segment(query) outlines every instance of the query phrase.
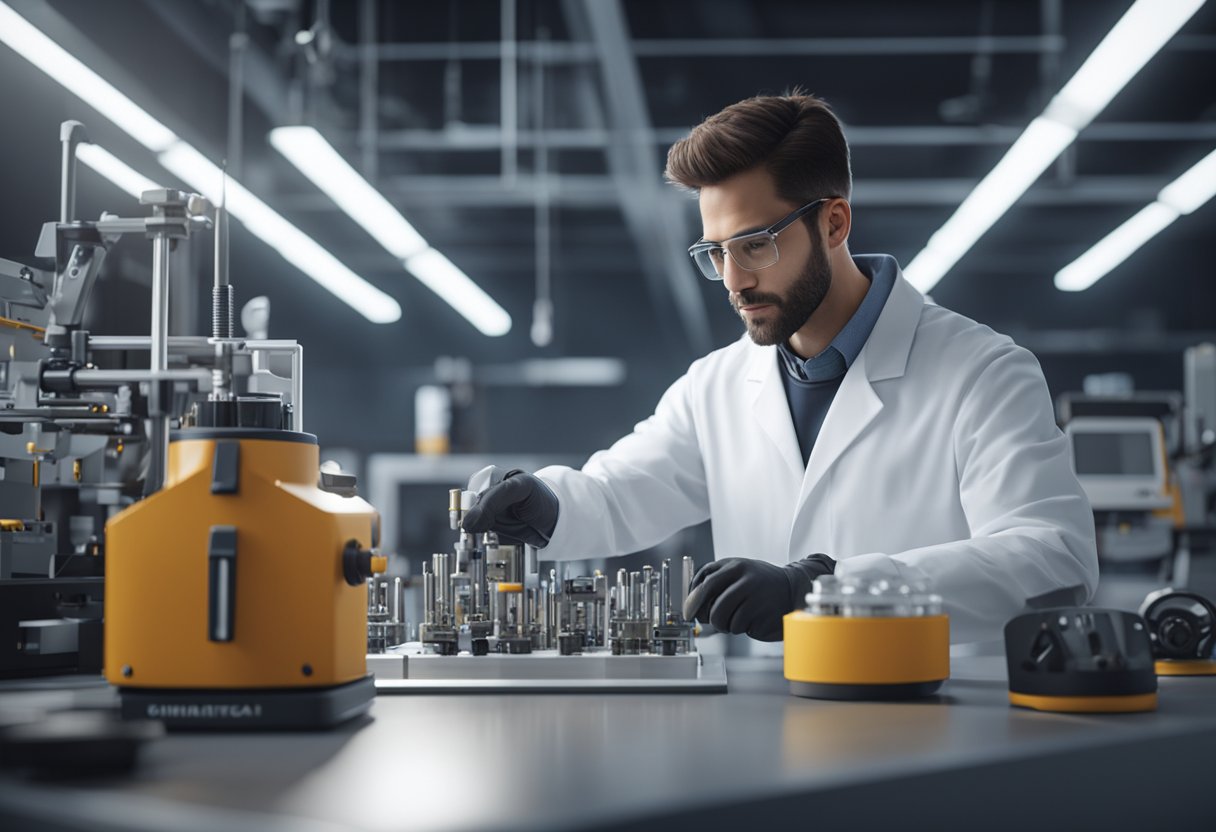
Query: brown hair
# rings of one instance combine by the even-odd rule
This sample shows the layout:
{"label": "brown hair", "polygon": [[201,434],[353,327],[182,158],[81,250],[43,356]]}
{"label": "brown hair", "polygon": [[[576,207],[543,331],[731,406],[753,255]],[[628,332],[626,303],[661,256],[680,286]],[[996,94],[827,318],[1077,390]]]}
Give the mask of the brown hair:
{"label": "brown hair", "polygon": [[718,184],[731,176],[762,164],[773,177],[780,197],[796,205],[801,205],[822,197],[836,196],[848,198],[851,192],[850,152],[839,121],[824,100],[796,89],[782,96],[756,96],[729,106],[695,126],[688,136],[675,143],[668,152],[665,178],[671,183],[695,193],[703,187]]}

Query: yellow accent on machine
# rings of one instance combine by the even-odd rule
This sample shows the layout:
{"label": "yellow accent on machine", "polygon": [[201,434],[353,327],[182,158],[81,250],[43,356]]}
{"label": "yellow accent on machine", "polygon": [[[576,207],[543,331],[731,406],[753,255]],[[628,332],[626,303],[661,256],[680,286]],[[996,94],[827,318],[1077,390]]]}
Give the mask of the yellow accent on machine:
{"label": "yellow accent on machine", "polygon": [[313,436],[286,430],[202,428],[180,432],[170,446],[167,486],[112,518],[107,525],[105,676],[120,688],[125,715],[164,718],[173,727],[317,727],[340,722],[366,711],[375,692],[366,670],[366,578],[385,569],[385,558],[374,555],[376,511],[361,498],[334,493],[318,487],[319,452]]}
{"label": "yellow accent on machine", "polygon": [[1015,693],[1011,691],[1009,695],[1010,703],[1015,706],[1042,711],[1065,713],[1128,713],[1152,711],[1157,708],[1158,700],[1157,693],[1128,695],[1074,696],[1052,696]]}
{"label": "yellow accent on machine", "polygon": [[842,581],[832,576],[823,576],[815,582],[815,590],[807,596],[807,608],[789,613],[784,618],[784,673],[793,694],[815,698],[881,700],[915,698],[934,694],[949,675],[949,618],[941,612],[941,597],[929,594],[924,587],[893,586],[887,582]]}

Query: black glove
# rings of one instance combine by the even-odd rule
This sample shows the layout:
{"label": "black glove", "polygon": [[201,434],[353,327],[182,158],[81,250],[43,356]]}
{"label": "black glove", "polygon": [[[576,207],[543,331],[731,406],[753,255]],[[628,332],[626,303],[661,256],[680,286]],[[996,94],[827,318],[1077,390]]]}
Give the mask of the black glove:
{"label": "black glove", "polygon": [[493,468],[490,481],[491,485],[481,492],[475,505],[465,513],[461,528],[470,533],[496,532],[504,539],[521,541],[539,549],[547,545],[556,527],[559,507],[558,499],[548,485],[534,475],[515,469],[502,473],[500,469]]}
{"label": "black glove", "polygon": [[718,630],[737,634],[742,633],[760,641],[779,641],[783,639],[783,616],[801,606],[815,579],[820,576],[833,573],[836,561],[824,554],[816,554],[782,567],[760,560],[744,558],[729,558],[709,563],[696,573],[683,608],[684,618],[712,624]]}

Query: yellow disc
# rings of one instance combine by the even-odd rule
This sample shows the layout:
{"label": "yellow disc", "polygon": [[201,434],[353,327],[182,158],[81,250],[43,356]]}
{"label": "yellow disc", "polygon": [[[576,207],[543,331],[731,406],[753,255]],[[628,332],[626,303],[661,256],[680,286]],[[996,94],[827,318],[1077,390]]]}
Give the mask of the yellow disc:
{"label": "yellow disc", "polygon": [[1036,710],[1069,713],[1118,713],[1151,711],[1157,708],[1157,693],[1129,695],[1095,696],[1048,696],[1017,693],[1010,691],[1009,698],[1012,705]]}
{"label": "yellow disc", "polygon": [[1212,660],[1156,660],[1155,665],[1155,671],[1158,676],[1193,676],[1216,675],[1216,661]]}
{"label": "yellow disc", "polygon": [[945,680],[949,676],[949,623],[946,615],[906,618],[856,618],[814,615],[804,611],[794,611],[784,617],[784,678],[794,681],[822,684],[902,684]]}

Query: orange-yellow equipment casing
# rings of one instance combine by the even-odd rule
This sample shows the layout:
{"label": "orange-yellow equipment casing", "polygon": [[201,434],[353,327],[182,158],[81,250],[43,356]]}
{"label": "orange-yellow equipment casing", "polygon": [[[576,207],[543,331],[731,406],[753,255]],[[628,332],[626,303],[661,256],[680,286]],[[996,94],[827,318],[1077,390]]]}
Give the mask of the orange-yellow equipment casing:
{"label": "orange-yellow equipment casing", "polygon": [[[128,688],[231,689],[322,687],[350,682],[366,676],[366,589],[346,582],[342,562],[344,546],[352,539],[365,549],[372,548],[376,511],[360,497],[344,497],[318,488],[319,452],[315,441],[240,438],[221,441],[239,443],[238,493],[212,493],[212,471],[217,441],[213,438],[182,438],[170,444],[166,487],[111,518],[106,525],[105,677],[113,684]],[[214,525],[236,528],[236,545],[232,641],[211,641],[209,627],[209,541]]]}
{"label": "orange-yellow equipment casing", "polygon": [[846,617],[815,615],[803,610],[797,610],[784,616],[784,675],[789,681],[825,684],[850,685],[884,685],[918,683],[944,680],[949,677],[949,624],[947,615],[919,617]]}

